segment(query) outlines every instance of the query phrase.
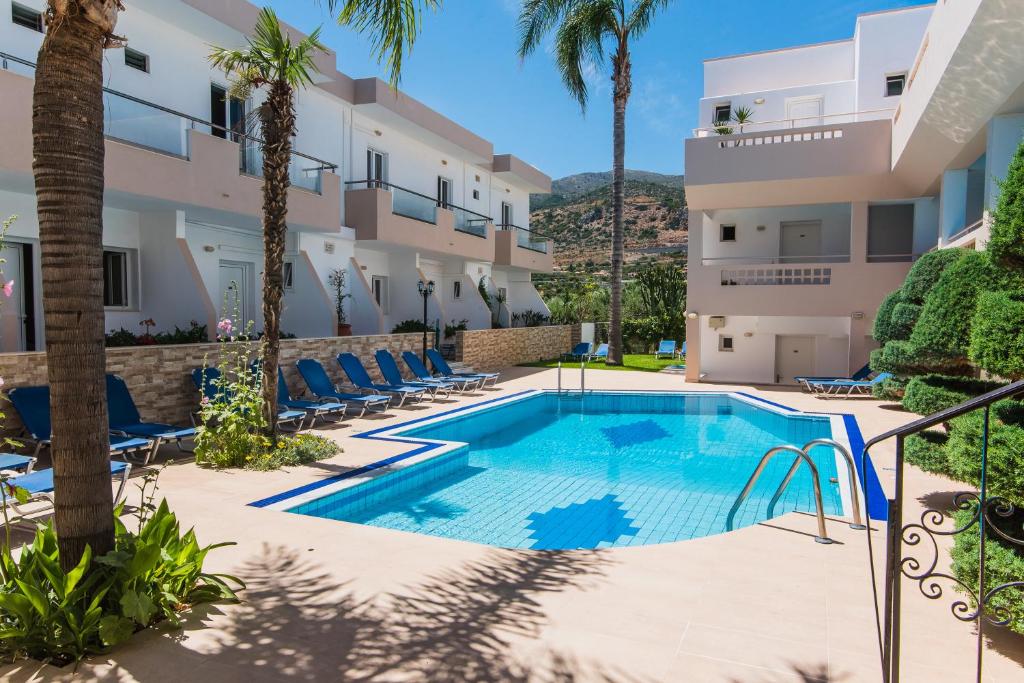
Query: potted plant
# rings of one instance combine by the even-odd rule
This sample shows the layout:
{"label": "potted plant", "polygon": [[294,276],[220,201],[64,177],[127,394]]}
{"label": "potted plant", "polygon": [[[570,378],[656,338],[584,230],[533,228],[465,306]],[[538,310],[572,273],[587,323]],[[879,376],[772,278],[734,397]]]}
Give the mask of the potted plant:
{"label": "potted plant", "polygon": [[333,291],[337,321],[337,330],[338,336],[352,336],[352,326],[347,321],[344,305],[344,301],[352,295],[346,293],[346,283],[347,271],[342,268],[336,268],[331,271],[328,277],[328,283]]}

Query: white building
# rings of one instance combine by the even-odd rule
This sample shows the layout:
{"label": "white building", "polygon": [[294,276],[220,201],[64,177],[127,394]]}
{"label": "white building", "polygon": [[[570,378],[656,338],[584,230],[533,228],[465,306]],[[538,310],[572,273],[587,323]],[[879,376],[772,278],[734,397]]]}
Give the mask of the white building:
{"label": "white building", "polygon": [[[357,335],[389,332],[398,321],[423,318],[416,282],[433,279],[437,284],[428,315],[444,324],[466,320],[471,328],[490,327],[492,314],[507,324],[512,313],[547,309],[530,282],[530,273],[551,271],[551,243],[529,231],[529,193],[550,191],[550,178],[512,155],[495,154],[491,143],[377,79],[353,79],[337,71],[333,52],[319,56],[317,82],[297,95],[297,130],[289,204],[289,225],[283,331],[305,337],[335,335],[336,317],[327,279],[334,268],[348,271],[347,317]],[[217,318],[237,308],[261,330],[260,283],[263,257],[260,225],[262,172],[257,143],[235,133],[255,103],[227,99],[225,75],[208,64],[209,45],[243,46],[260,10],[244,0],[133,0],[120,15],[118,33],[128,38],[128,48],[106,50],[104,66],[107,141],[104,228],[107,328],[143,332],[140,321],[154,319],[154,332],[188,327],[193,319],[213,330]],[[31,116],[33,67],[43,35],[40,15],[46,0],[0,0],[0,92],[6,105],[0,109],[0,216],[19,215],[7,238],[5,273],[19,291],[0,320],[0,351],[43,349],[38,234],[31,167]],[[482,277],[495,302],[500,290],[506,303],[489,311],[478,289]]]}
{"label": "white building", "polygon": [[1024,5],[993,0],[962,0],[860,15],[852,39],[705,61],[699,127],[686,142],[687,194],[691,218],[688,303],[688,379],[790,384],[797,375],[847,376],[865,364],[874,343],[870,336],[875,312],[884,295],[900,286],[914,259],[934,247],[983,246],[989,217],[1010,159],[1024,131]]}

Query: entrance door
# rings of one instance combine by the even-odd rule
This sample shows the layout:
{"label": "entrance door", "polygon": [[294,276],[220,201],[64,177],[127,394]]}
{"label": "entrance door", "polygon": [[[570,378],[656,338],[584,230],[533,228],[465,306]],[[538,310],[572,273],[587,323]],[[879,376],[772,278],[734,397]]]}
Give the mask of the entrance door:
{"label": "entrance door", "polygon": [[822,243],[822,226],[821,221],[795,221],[780,223],[780,244],[779,253],[781,263],[807,263],[819,261],[822,255],[821,249]]}
{"label": "entrance door", "polygon": [[822,118],[823,110],[823,99],[819,96],[788,99],[786,103],[786,118],[792,121],[792,127],[796,128],[821,125],[823,122]]}
{"label": "entrance door", "polygon": [[387,180],[386,175],[387,168],[386,163],[386,154],[372,149],[367,149],[367,188],[379,188],[383,187]]}
{"label": "entrance door", "polygon": [[793,385],[799,384],[793,378],[799,376],[813,376],[815,372],[815,340],[813,336],[788,336],[778,335],[776,339],[776,384]]}
{"label": "entrance door", "polygon": [[221,318],[231,318],[235,321],[237,326],[244,329],[248,322],[253,320],[252,313],[251,293],[252,289],[252,265],[247,263],[227,261],[221,261],[219,266],[220,274],[220,294]]}
{"label": "entrance door", "polygon": [[28,320],[26,301],[26,277],[31,277],[31,271],[24,259],[23,244],[9,243],[0,253],[0,258],[4,258],[3,271],[4,281],[14,281],[14,289],[11,297],[4,300],[3,310],[0,314],[0,352],[18,352],[27,350]]}

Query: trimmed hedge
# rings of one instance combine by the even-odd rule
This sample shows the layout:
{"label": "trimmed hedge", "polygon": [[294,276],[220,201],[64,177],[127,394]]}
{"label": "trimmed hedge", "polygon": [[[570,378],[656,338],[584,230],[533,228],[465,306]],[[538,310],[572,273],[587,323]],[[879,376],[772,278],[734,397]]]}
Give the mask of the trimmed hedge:
{"label": "trimmed hedge", "polygon": [[905,336],[899,336],[893,323],[892,316],[894,310],[902,301],[902,295],[899,289],[887,295],[880,305],[873,324],[872,337],[882,345],[894,340],[904,340],[909,338],[909,334]]}
{"label": "trimmed hedge", "polygon": [[1024,299],[1021,295],[1003,291],[982,293],[978,298],[971,327],[969,354],[972,361],[988,372],[1005,378],[1018,379],[1024,377]]}
{"label": "trimmed hedge", "polygon": [[1020,270],[1024,269],[1024,141],[1018,147],[1008,169],[1006,178],[1002,181],[998,181],[1000,192],[998,201],[994,213],[990,237],[986,247],[994,261],[1006,268]]}
{"label": "trimmed hedge", "polygon": [[893,336],[893,340],[909,340],[922,311],[922,306],[910,303],[900,302],[892,309],[890,327]]}
{"label": "trimmed hedge", "polygon": [[872,394],[874,398],[885,401],[900,401],[904,392],[906,384],[906,380],[898,377],[890,377],[872,386]]}
{"label": "trimmed hedge", "polygon": [[945,270],[928,296],[910,338],[911,345],[932,360],[928,364],[938,367],[967,366],[971,324],[976,302],[981,292],[1000,288],[1005,279],[986,253],[974,251],[962,251],[958,260]]}
{"label": "trimmed hedge", "polygon": [[928,430],[923,432],[909,436],[906,440],[904,446],[904,456],[906,461],[924,471],[948,476],[950,468],[945,448],[948,438],[946,433],[935,430]]}
{"label": "trimmed hedge", "polygon": [[[989,495],[1002,496],[1019,506],[1024,506],[1024,469],[1020,462],[1024,447],[1024,403],[1016,401],[1002,401],[992,407],[987,455],[988,462],[987,481]],[[983,414],[981,410],[953,419],[947,449],[951,477],[975,486],[980,483],[983,428]]]}
{"label": "trimmed hedge", "polygon": [[902,299],[905,303],[923,304],[929,293],[936,284],[947,267],[951,265],[957,261],[962,251],[958,249],[941,249],[923,254],[914,264],[908,274],[901,289]]}
{"label": "trimmed hedge", "polygon": [[957,405],[971,398],[998,388],[1002,383],[971,378],[930,374],[913,377],[907,384],[902,403],[906,410],[922,415],[928,415]]}
{"label": "trimmed hedge", "polygon": [[[986,591],[996,586],[1020,580],[1024,575],[1024,548],[1008,543],[991,530],[986,536]],[[978,559],[980,552],[979,536],[976,526],[954,537],[954,545],[951,552],[953,574],[974,592],[978,592]],[[1010,588],[993,595],[989,604],[991,610],[1005,610],[1009,618],[1008,628],[1020,634],[1024,634],[1024,591],[1018,588]],[[1024,525],[1024,513],[1019,510],[1009,518],[1001,519],[995,514],[992,520],[1009,536],[1019,539]],[[970,523],[973,515],[971,509],[955,512],[953,519],[954,528],[961,528]]]}
{"label": "trimmed hedge", "polygon": [[936,369],[927,356],[921,353],[907,341],[891,341],[883,347],[872,351],[870,358],[870,368],[876,372],[888,372],[898,376],[906,376],[930,372]]}

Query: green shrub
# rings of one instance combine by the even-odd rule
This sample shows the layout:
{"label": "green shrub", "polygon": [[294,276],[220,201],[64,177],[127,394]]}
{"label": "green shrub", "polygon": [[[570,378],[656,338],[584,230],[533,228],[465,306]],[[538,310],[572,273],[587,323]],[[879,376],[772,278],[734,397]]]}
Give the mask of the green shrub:
{"label": "green shrub", "polygon": [[915,376],[907,383],[902,403],[906,410],[923,415],[928,415],[957,405],[969,399],[1000,387],[1002,383],[966,377],[947,376],[935,374]]}
{"label": "green shrub", "polygon": [[148,519],[142,514],[137,532],[130,532],[115,515],[115,549],[102,556],[94,557],[87,546],[78,565],[67,573],[61,568],[56,534],[50,522],[37,528],[33,542],[24,546],[15,560],[8,545],[0,549],[0,573],[4,582],[0,594],[0,656],[9,661],[26,657],[62,664],[79,660],[86,655],[102,653],[131,637],[136,631],[164,621],[180,627],[179,613],[183,607],[206,602],[236,599],[235,591],[245,586],[235,577],[204,572],[203,565],[209,551],[226,544],[201,547],[191,529],[182,535],[177,519],[164,500]]}
{"label": "green shrub", "polygon": [[663,330],[663,322],[657,318],[652,316],[637,318],[625,318],[622,323],[622,334],[626,348],[630,353],[646,353],[651,352],[652,346],[662,338]]}
{"label": "green shrub", "polygon": [[925,253],[915,262],[908,274],[901,289],[902,302],[922,305],[925,301],[926,297],[935,285],[946,268],[958,260],[962,250],[954,249],[942,249]]}
{"label": "green shrub", "polygon": [[978,297],[981,292],[992,289],[998,289],[1005,278],[993,264],[985,252],[963,251],[956,262],[945,270],[928,296],[910,339],[912,345],[931,360],[927,363],[939,367],[966,366],[970,339],[970,331],[973,314]]}
{"label": "green shrub", "polygon": [[920,315],[922,308],[920,305],[908,303],[900,302],[892,310],[890,323],[893,340],[908,340]]}
{"label": "green shrub", "polygon": [[[1000,585],[1020,580],[1024,575],[1024,548],[1008,543],[990,530],[986,537],[986,591]],[[954,545],[951,554],[953,562],[953,575],[967,586],[973,593],[978,593],[978,559],[980,552],[979,535],[976,526],[954,537]],[[992,595],[989,605],[990,613],[995,610],[1004,610],[1009,619],[1008,628],[1020,634],[1024,634],[1024,592],[1018,588],[1010,588]],[[991,521],[1012,538],[1020,538],[1024,522],[1024,514],[1019,509],[1011,517],[1003,519],[991,514]],[[954,513],[953,523],[957,529],[971,523],[973,513],[970,509]],[[972,600],[972,607],[976,606]]]}
{"label": "green shrub", "polygon": [[906,440],[904,446],[904,456],[907,462],[916,466],[924,471],[948,476],[950,468],[947,454],[945,448],[948,438],[946,433],[935,430],[928,430],[923,432],[909,436]]}
{"label": "green shrub", "polygon": [[413,333],[426,331],[430,331],[430,328],[423,323],[423,321],[415,320],[406,320],[396,324],[392,330],[392,334]]}
{"label": "green shrub", "polygon": [[1024,270],[1024,141],[1018,147],[1008,169],[1006,178],[998,182],[1000,191],[997,205],[994,211],[990,237],[986,247],[994,261],[1006,268],[1017,270]]}
{"label": "green shrub", "polygon": [[871,352],[870,368],[876,372],[888,372],[898,376],[906,376],[930,371],[934,368],[927,362],[927,358],[913,347],[909,341],[891,341],[884,346]]}
{"label": "green shrub", "polygon": [[330,458],[340,452],[340,448],[333,440],[317,435],[305,433],[292,435],[283,435],[279,437],[276,447],[253,453],[248,458],[242,465],[247,469],[262,471],[274,470],[282,467],[295,466]]}
{"label": "green shrub", "polygon": [[1024,299],[1018,294],[1001,291],[983,293],[979,296],[972,323],[970,341],[970,359],[987,372],[1006,378],[1017,379],[1024,377]]}
{"label": "green shrub", "polygon": [[902,295],[900,290],[896,290],[885,297],[880,305],[873,324],[872,337],[882,345],[894,340],[909,338],[899,336],[893,325],[892,314],[896,306],[902,302]]}
{"label": "green shrub", "polygon": [[899,377],[890,377],[872,386],[872,395],[879,400],[888,401],[900,401],[904,393],[906,384],[906,380]]}
{"label": "green shrub", "polygon": [[[1024,451],[1024,427],[1021,419],[1024,414],[1024,404],[1016,401],[1004,401],[992,406],[987,456],[988,461],[987,480],[989,495],[1003,496],[1018,506],[1024,505],[1024,467],[1021,462]],[[983,427],[983,416],[981,410],[953,419],[947,449],[951,477],[975,486],[980,484]]]}

